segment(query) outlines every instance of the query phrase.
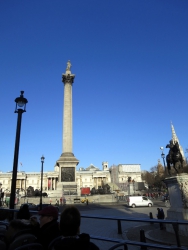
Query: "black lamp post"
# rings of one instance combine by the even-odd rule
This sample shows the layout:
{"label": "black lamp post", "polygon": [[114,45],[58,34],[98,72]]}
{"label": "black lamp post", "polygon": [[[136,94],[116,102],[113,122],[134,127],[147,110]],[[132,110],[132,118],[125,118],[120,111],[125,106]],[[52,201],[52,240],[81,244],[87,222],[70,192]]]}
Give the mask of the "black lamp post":
{"label": "black lamp post", "polygon": [[18,161],[19,150],[20,136],[21,127],[22,113],[26,112],[26,105],[28,102],[26,98],[24,98],[23,93],[24,95],[24,91],[21,91],[21,93],[20,97],[16,98],[15,101],[16,102],[15,113],[18,113],[17,125],[16,134],[15,144],[14,157],[13,165],[12,180],[11,188],[10,203],[10,209],[14,209],[15,200],[16,186],[17,175]]}
{"label": "black lamp post", "polygon": [[133,186],[134,196],[135,194],[135,183],[134,178],[132,182],[133,182]]}
{"label": "black lamp post", "polygon": [[166,174],[166,169],[165,158],[165,154],[163,152],[164,148],[162,147],[159,148],[162,150],[161,157],[163,160],[164,168]]}
{"label": "black lamp post", "polygon": [[0,208],[2,205],[2,183],[0,183]]}
{"label": "black lamp post", "polygon": [[42,210],[42,196],[43,182],[43,165],[45,157],[43,155],[41,158],[41,185],[40,198],[40,210]]}

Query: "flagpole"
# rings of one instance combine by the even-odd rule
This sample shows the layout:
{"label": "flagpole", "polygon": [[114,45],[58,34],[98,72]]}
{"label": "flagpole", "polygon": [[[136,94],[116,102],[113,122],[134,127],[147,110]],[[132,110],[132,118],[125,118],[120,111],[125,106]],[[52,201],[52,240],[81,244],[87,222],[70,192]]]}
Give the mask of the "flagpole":
{"label": "flagpole", "polygon": [[20,161],[20,173],[21,171],[22,163]]}

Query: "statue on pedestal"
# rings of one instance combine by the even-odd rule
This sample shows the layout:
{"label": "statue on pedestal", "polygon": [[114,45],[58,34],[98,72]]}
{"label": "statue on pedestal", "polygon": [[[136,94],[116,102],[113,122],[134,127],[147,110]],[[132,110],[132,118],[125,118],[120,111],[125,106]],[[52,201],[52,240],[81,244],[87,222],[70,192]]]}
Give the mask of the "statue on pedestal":
{"label": "statue on pedestal", "polygon": [[170,140],[170,143],[166,145],[166,148],[170,148],[168,155],[166,157],[167,166],[169,175],[170,175],[171,168],[171,164],[173,164],[173,166],[176,172],[178,173],[178,169],[183,168],[183,158],[181,153],[180,150],[178,142],[173,143],[173,140]]}

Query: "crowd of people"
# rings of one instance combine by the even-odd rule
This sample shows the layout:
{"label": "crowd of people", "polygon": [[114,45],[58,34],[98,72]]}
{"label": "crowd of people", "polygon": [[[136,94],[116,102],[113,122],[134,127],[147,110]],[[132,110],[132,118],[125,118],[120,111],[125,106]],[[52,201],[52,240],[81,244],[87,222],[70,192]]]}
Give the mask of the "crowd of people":
{"label": "crowd of people", "polygon": [[164,192],[149,192],[151,193],[146,193],[142,195],[145,196],[151,199],[164,199],[164,200],[168,198],[168,194]]}
{"label": "crowd of people", "polygon": [[51,249],[57,250],[62,249],[69,250],[73,249],[94,250],[100,250],[95,244],[91,242],[89,234],[84,233],[80,233],[81,218],[79,210],[74,206],[67,206],[61,214],[60,217],[60,221],[58,221],[58,211],[56,207],[51,205],[44,208],[38,212],[39,218],[39,222],[37,216],[31,216],[28,206],[25,203],[20,209],[17,214],[17,218],[10,221],[9,226],[4,237],[4,241],[6,245],[6,249],[11,249],[11,245],[13,243],[17,236],[24,235],[24,233],[28,233],[33,235],[37,243],[41,244],[44,250],[48,250],[50,245],[52,246]]}

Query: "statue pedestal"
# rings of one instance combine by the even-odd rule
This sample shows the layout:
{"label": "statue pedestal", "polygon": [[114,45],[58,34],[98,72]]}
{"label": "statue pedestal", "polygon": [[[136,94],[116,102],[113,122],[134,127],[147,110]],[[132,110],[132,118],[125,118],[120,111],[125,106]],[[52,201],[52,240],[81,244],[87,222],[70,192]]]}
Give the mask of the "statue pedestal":
{"label": "statue pedestal", "polygon": [[58,167],[59,165],[59,181],[57,187],[57,193],[65,195],[69,195],[73,194],[75,195],[79,193],[79,190],[77,190],[76,173],[76,166],[77,166],[79,162],[73,154],[74,153],[63,153],[57,162],[56,163]]}
{"label": "statue pedestal", "polygon": [[135,193],[135,187],[133,183],[129,183],[128,186],[128,195],[134,195]]}
{"label": "statue pedestal", "polygon": [[[182,173],[184,174],[178,174],[175,176],[166,178],[164,181],[168,188],[168,190],[170,198],[170,203],[171,207],[167,210],[167,215],[166,220],[187,220],[188,222],[188,174]],[[188,226],[180,225],[179,226],[179,234],[184,236],[188,236]],[[174,233],[174,230],[170,224],[166,224],[166,228],[168,232],[170,232]]]}

